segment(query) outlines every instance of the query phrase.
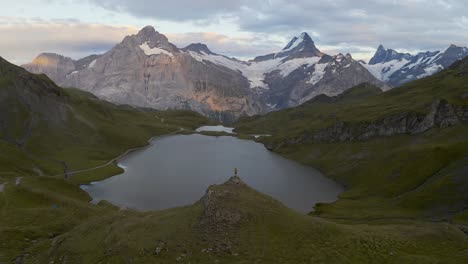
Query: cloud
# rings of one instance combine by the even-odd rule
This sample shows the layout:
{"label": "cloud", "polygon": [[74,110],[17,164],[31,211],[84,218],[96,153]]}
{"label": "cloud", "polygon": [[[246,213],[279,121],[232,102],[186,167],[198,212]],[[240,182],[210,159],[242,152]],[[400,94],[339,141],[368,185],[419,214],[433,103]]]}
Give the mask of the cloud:
{"label": "cloud", "polygon": [[[328,53],[352,53],[353,57],[367,59],[372,56],[378,44],[382,44],[386,47],[408,52],[443,49],[451,43],[462,46],[468,45],[468,2],[463,0],[337,0],[321,1],[299,0],[234,0],[230,1],[208,0],[174,0],[170,1],[154,0],[85,0],[86,5],[98,6],[96,14],[113,14],[115,19],[130,15],[133,19],[131,23],[142,24],[168,21],[167,25],[191,25],[187,33],[180,33],[182,26],[171,32],[171,26],[167,26],[162,33],[168,35],[169,39],[181,48],[195,41],[205,43],[215,52],[242,58],[250,58],[279,50],[287,43],[289,39],[303,31],[309,32],[319,48]],[[68,19],[52,18],[48,20],[32,17],[27,19],[12,17],[0,17],[0,33],[4,37],[0,43],[0,55],[17,63],[23,63],[29,61],[40,52],[55,52],[76,58],[108,50],[125,36],[137,32],[137,28],[130,26],[114,26],[81,22],[73,16]],[[57,0],[42,0],[44,5],[52,3],[64,3]],[[82,0],[68,0],[67,3],[82,3]]]}
{"label": "cloud", "polygon": [[259,55],[269,54],[281,50],[285,43],[269,39],[267,35],[261,34],[254,35],[250,34],[243,36],[229,36],[213,32],[192,32],[188,33],[166,34],[170,41],[177,45],[179,47],[184,47],[192,43],[206,43],[212,51],[216,53],[222,54],[227,56],[231,56],[243,59],[249,59]]}
{"label": "cloud", "polygon": [[21,64],[29,62],[40,53],[45,52],[52,52],[61,54],[75,58],[83,57],[92,54],[101,53],[106,51],[119,42],[127,35],[133,34],[139,30],[132,26],[124,27],[118,27],[96,24],[90,24],[82,23],[74,19],[68,20],[45,20],[36,18],[30,19],[26,19],[11,17],[0,17],[0,35],[3,36],[0,45],[0,56],[16,64]]}
{"label": "cloud", "polygon": [[211,0],[199,0],[195,1],[191,0],[154,1],[142,0],[90,0],[92,3],[112,11],[119,12],[126,12],[139,17],[154,18],[179,22],[184,21],[188,21],[199,20],[197,21],[209,20],[213,21],[219,16],[225,16],[239,11],[242,6],[247,1],[243,0],[231,0],[227,1]]}
{"label": "cloud", "polygon": [[467,45],[467,19],[468,1],[462,0],[407,0],[403,1],[387,0],[339,0],[321,1],[299,0],[235,0],[231,1],[201,0],[197,1],[185,0],[159,1],[131,0],[89,0],[94,3],[109,10],[128,13],[136,17],[147,17],[159,20],[176,21],[191,21],[196,24],[202,22],[206,24],[222,24],[228,19],[235,22],[241,32],[272,34],[289,38],[301,31],[315,32],[315,40],[322,45],[344,45],[359,47],[375,47],[380,43],[392,48],[408,50],[424,50],[439,49],[447,46],[452,43],[459,45]]}

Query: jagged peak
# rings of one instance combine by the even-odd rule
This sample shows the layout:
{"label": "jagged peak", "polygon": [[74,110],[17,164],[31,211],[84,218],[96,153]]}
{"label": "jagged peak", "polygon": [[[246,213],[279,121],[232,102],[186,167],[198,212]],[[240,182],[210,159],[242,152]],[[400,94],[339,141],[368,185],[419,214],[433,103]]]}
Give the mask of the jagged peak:
{"label": "jagged peak", "polygon": [[158,42],[167,43],[168,41],[167,37],[163,34],[162,34],[155,30],[156,29],[152,26],[147,26],[143,28],[135,35],[139,40],[140,44],[144,43],[145,42],[152,42],[156,43]]}
{"label": "jagged peak", "polygon": [[290,41],[283,49],[283,51],[293,50],[294,48],[298,47],[301,43],[305,43],[309,45],[313,45],[315,48],[315,44],[310,36],[307,32],[303,32],[298,36],[293,37]]}
{"label": "jagged peak", "polygon": [[285,46],[281,52],[274,54],[274,57],[284,57],[291,56],[291,58],[308,57],[319,56],[320,58],[323,54],[316,47],[314,42],[310,36],[307,32],[303,32],[298,36],[293,37],[289,43]]}
{"label": "jagged peak", "polygon": [[452,44],[446,49],[446,53],[448,51],[457,50],[461,50],[465,49],[464,47],[455,45],[456,44]]}
{"label": "jagged peak", "polygon": [[413,55],[406,53],[400,53],[397,51],[393,49],[386,48],[381,44],[380,44],[377,49],[374,55],[369,61],[368,65],[372,65],[380,63],[384,63],[388,61],[395,60],[401,60],[405,58],[408,59]]}

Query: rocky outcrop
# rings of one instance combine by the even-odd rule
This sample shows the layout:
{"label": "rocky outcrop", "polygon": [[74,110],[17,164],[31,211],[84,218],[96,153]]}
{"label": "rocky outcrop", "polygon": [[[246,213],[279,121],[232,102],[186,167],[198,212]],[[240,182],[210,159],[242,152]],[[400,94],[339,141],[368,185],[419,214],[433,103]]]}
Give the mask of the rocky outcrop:
{"label": "rocky outcrop", "polygon": [[468,121],[468,107],[455,106],[450,104],[445,100],[436,100],[431,105],[428,113],[424,114],[413,112],[404,112],[386,117],[373,122],[352,123],[342,122],[338,122],[332,126],[315,132],[306,132],[301,136],[278,143],[269,143],[265,145],[268,149],[273,150],[285,145],[299,144],[310,142],[322,142],[329,143],[355,141],[365,141],[377,137],[391,136],[401,134],[416,134],[421,133],[433,128],[446,128],[454,126],[462,122]]}
{"label": "rocky outcrop", "polygon": [[355,124],[349,124],[340,122],[329,128],[317,132],[312,135],[307,140],[323,142],[364,141],[376,137],[397,135],[398,134],[415,134],[424,132],[432,128],[445,128],[453,126],[464,120],[468,120],[468,108],[464,109],[450,105],[446,100],[438,100],[433,102],[430,108],[430,112],[426,115],[413,112],[407,112],[389,116],[374,122]]}
{"label": "rocky outcrop", "polygon": [[231,186],[235,189],[227,188],[216,188],[216,186],[210,186],[201,200],[204,208],[202,216],[200,219],[200,225],[216,229],[232,227],[240,223],[244,217],[241,211],[225,205],[224,201],[228,200],[237,195],[236,187],[248,186],[237,176],[234,176],[222,185],[227,186]]}

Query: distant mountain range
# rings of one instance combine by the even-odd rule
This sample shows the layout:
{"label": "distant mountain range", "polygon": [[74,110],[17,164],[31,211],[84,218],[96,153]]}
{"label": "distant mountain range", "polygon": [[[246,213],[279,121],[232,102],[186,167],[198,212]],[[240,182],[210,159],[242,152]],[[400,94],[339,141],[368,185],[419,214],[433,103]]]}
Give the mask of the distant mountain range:
{"label": "distant mountain range", "polygon": [[391,88],[376,78],[363,66],[348,54],[327,55],[319,51],[308,34],[304,33],[294,38],[280,52],[261,56],[249,61],[243,61],[214,53],[204,44],[192,44],[184,48],[179,48],[174,45],[163,35],[155,31],[153,27],[147,26],[135,35],[125,37],[123,41],[102,55],[93,55],[79,60],[75,60],[56,54],[45,53],[40,55],[31,63],[22,66],[31,72],[46,74],[61,86],[75,87],[91,92],[99,97],[112,102],[159,109],[191,109],[215,119],[226,122],[232,121],[243,115],[254,115],[298,105],[320,94],[337,95],[350,88],[364,82],[369,82],[385,90]]}
{"label": "distant mountain range", "polygon": [[443,52],[438,51],[430,52],[422,52],[415,55],[412,55],[408,53],[400,53],[392,49],[386,49],[380,44],[375,54],[368,64],[361,61],[361,64],[369,70],[376,78],[389,84],[394,87],[399,86],[407,82],[429,76],[446,68],[458,60],[460,60],[468,56],[468,48],[452,45]]}
{"label": "distant mountain range", "polygon": [[126,37],[109,51],[101,55],[92,55],[79,60],[75,60],[61,55],[48,53],[41,54],[32,62],[22,66],[32,73],[44,73],[61,86],[79,88],[90,92],[101,98],[115,103],[160,109],[187,109],[196,111],[213,119],[229,123],[244,115],[250,116],[299,105],[320,94],[331,96],[337,95],[361,83],[370,83],[385,91],[408,81],[428,76],[445,68],[457,60],[468,55],[468,49],[452,45],[444,52],[427,52],[414,55],[401,53],[379,46],[375,56],[367,63],[354,60],[350,54],[330,56],[321,52],[307,33],[294,37],[280,52],[259,56],[247,62],[212,52],[205,44],[197,43],[191,44],[184,48],[178,48],[151,26],[147,26],[134,35]]}

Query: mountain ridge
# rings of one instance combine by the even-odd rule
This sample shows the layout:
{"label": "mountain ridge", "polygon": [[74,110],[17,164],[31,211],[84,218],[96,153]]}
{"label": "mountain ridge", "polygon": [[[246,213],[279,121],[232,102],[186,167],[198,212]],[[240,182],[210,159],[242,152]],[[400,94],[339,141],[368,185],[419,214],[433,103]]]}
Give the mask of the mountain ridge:
{"label": "mountain ridge", "polygon": [[465,58],[468,54],[468,48],[464,47],[460,47],[452,44],[443,52],[439,51],[434,51],[420,52],[415,55],[407,53],[400,53],[392,49],[385,49],[383,45],[379,45],[378,49],[368,63],[360,63],[369,70],[376,78],[393,86],[399,86],[410,81],[420,79],[434,74],[448,67],[458,60]]}
{"label": "mountain ridge", "polygon": [[141,107],[149,107],[162,110],[169,109],[190,109],[217,120],[229,123],[244,115],[253,115],[298,105],[319,94],[336,95],[347,89],[364,82],[369,82],[386,90],[391,88],[379,81],[349,55],[341,55],[330,56],[320,52],[307,32],[295,37],[278,53],[264,55],[249,61],[242,61],[212,52],[205,44],[195,43],[180,49],[170,42],[166,36],[157,32],[151,25],[143,28],[136,34],[128,36],[106,53],[80,60],[80,68],[77,62],[63,56],[52,59],[50,64],[34,62],[22,66],[33,73],[46,73],[61,86],[76,87],[92,93],[105,100],[120,104],[128,104]]}

